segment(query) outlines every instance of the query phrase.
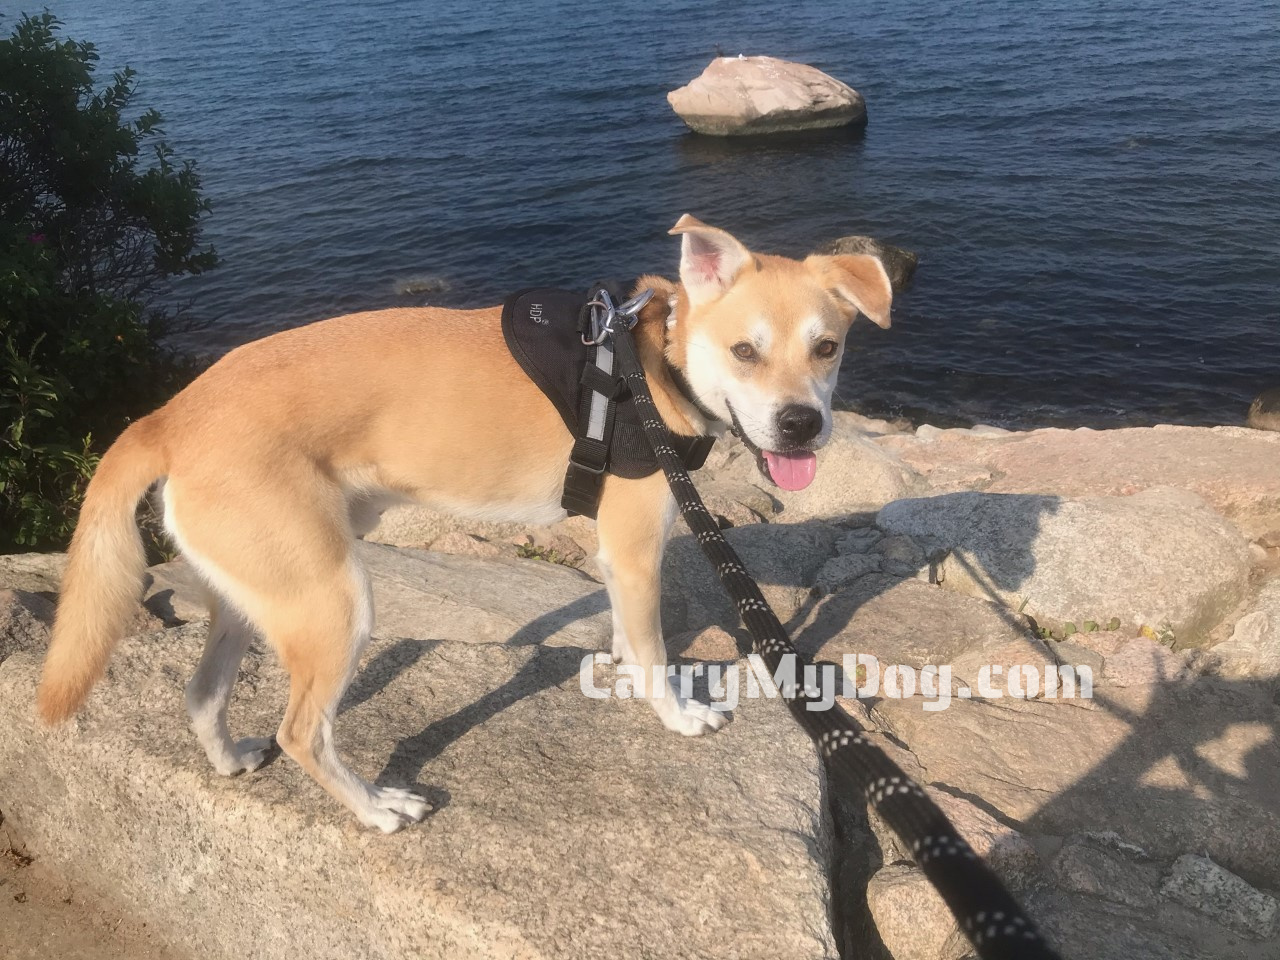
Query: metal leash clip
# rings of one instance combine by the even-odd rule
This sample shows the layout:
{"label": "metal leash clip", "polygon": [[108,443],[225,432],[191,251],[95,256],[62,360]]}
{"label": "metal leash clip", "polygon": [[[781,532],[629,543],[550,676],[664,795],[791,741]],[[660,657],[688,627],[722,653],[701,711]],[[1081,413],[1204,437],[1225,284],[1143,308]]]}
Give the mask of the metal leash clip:
{"label": "metal leash clip", "polygon": [[606,290],[601,289],[596,292],[596,297],[586,305],[590,310],[592,331],[589,339],[584,333],[581,338],[584,344],[590,346],[598,345],[606,341],[614,332],[615,324],[620,322],[623,328],[630,330],[637,322],[639,313],[654,295],[653,289],[646,289],[618,306],[614,304],[612,298]]}

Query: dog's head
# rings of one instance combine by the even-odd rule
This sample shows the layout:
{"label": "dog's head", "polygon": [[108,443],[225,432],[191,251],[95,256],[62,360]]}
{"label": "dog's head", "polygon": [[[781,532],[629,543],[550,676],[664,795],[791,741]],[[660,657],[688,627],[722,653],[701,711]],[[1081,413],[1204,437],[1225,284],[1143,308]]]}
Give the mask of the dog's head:
{"label": "dog's head", "polygon": [[728,233],[684,215],[670,232],[682,236],[681,287],[669,322],[668,359],[683,372],[700,404],[734,427],[756,457],[762,472],[781,488],[799,491],[811,482],[816,472],[815,450],[827,443],[832,427],[831,402],[849,326],[860,312],[884,329],[890,326],[891,286],[880,260],[868,255],[810,256],[803,261],[752,253]]}

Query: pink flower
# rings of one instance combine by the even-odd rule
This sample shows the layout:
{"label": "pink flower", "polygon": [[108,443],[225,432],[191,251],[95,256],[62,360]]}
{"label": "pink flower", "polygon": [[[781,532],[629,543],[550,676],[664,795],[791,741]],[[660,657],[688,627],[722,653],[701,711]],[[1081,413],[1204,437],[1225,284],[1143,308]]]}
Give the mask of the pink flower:
{"label": "pink flower", "polygon": [[27,238],[30,243],[35,244],[44,244],[46,237],[44,233],[30,233]]}

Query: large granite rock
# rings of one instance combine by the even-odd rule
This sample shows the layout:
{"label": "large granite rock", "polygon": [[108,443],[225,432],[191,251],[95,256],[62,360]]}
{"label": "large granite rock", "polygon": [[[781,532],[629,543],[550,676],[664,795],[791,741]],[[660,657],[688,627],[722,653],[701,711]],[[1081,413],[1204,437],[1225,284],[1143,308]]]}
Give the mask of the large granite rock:
{"label": "large granite rock", "polygon": [[866,108],[862,96],[847,85],[810,66],[764,56],[750,57],[717,57],[694,81],[666,95],[673,109],[690,128],[699,133],[715,135],[765,134],[839,127],[866,120]]}
{"label": "large granite rock", "polygon": [[880,511],[876,523],[885,532],[908,535],[946,557],[935,562],[934,576],[950,589],[993,600],[1034,617],[1043,626],[1107,622],[1117,616],[1124,624],[1171,632],[1179,644],[1198,644],[1243,598],[1249,565],[1248,546],[1237,530],[1193,493],[1165,487],[1126,497],[1094,497],[1070,500],[1049,496],[960,493],[894,502]]}
{"label": "large granite rock", "polygon": [[[361,957],[366,958],[644,958],[657,956],[835,958],[828,917],[827,838],[817,754],[777,702],[743,701],[731,725],[714,737],[686,739],[668,733],[644,704],[586,698],[579,688],[580,649],[376,641],[339,712],[337,742],[358,771],[387,784],[417,784],[438,807],[424,824],[389,837],[365,830],[288,760],[280,757],[256,773],[228,780],[213,773],[189,732],[182,711],[182,684],[199,656],[204,627],[194,625],[123,642],[103,683],[74,722],[50,732],[37,727],[31,706],[40,661],[33,654],[17,653],[0,665],[0,809],[34,855],[130,908],[180,948],[205,958]],[[274,730],[286,699],[286,680],[272,659],[251,651],[232,705],[232,729],[247,734]],[[614,673],[601,666],[598,683]]]}
{"label": "large granite rock", "polygon": [[877,441],[898,453],[904,462],[924,475],[938,492],[978,489],[994,493],[1037,493],[1066,497],[1130,495],[1155,486],[1174,486],[1200,495],[1249,537],[1280,546],[1280,433],[1229,427],[1161,426],[1107,430],[1042,429],[988,437],[968,431],[943,431],[934,439],[894,436]]}

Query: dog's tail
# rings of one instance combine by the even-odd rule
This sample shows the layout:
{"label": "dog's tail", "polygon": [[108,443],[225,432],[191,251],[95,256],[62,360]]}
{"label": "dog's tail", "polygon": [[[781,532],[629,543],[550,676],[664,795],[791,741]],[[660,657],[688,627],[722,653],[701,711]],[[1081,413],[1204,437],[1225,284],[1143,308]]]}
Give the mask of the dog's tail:
{"label": "dog's tail", "polygon": [[154,414],[129,426],[103,457],[90,482],[69,550],[53,632],[37,694],[37,711],[47,723],[57,723],[70,717],[81,705],[104,670],[112,650],[124,634],[141,595],[146,556],[135,518],[137,504],[152,483],[167,473],[167,459],[157,441],[158,415]]}

